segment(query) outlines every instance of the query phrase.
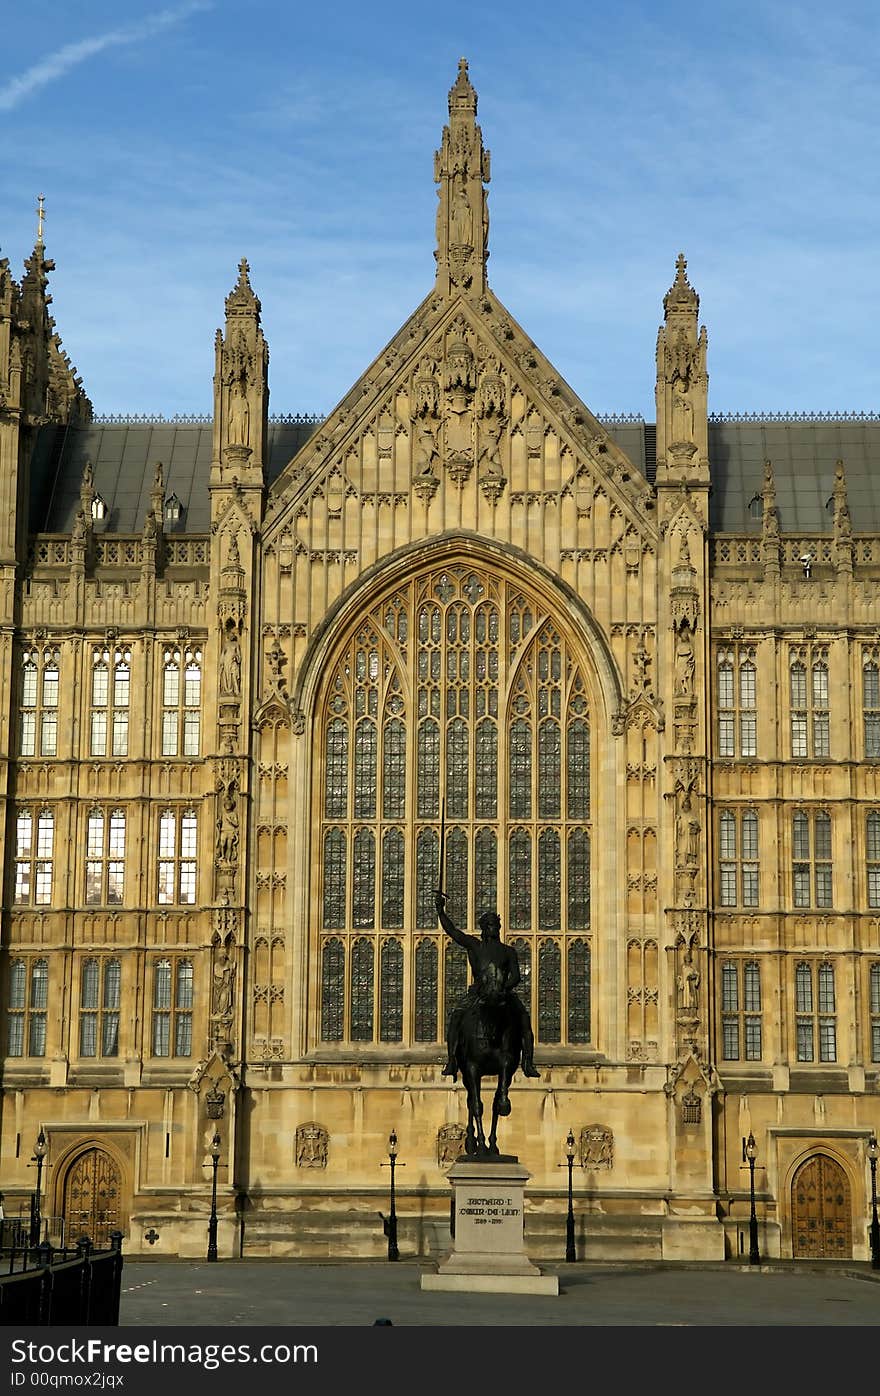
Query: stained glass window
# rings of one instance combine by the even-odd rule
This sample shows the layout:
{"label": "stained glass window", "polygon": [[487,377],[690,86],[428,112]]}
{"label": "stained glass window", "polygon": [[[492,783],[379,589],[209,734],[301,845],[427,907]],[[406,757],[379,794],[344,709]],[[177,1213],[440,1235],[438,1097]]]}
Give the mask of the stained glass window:
{"label": "stained glass window", "polygon": [[531,784],[532,738],[531,726],[524,718],[518,718],[511,724],[509,740],[509,757],[510,789],[509,806],[511,819],[529,819],[531,815]]}
{"label": "stained glass window", "polygon": [[482,827],[477,832],[475,839],[474,867],[475,885],[475,922],[479,921],[480,916],[487,911],[497,910],[498,903],[497,890],[497,837],[494,828]]}
{"label": "stained glass window", "polygon": [[406,739],[406,730],[403,721],[398,718],[393,718],[384,726],[383,779],[383,818],[388,819],[403,819],[405,811]]}
{"label": "stained glass window", "polygon": [[561,787],[561,740],[559,724],[555,721],[546,719],[540,723],[539,734],[538,783],[538,811],[540,819],[557,819],[560,813]]}
{"label": "stained glass window", "polygon": [[559,835],[556,829],[543,829],[539,836],[538,852],[539,856],[538,879],[539,907],[539,930],[558,930],[561,926],[561,865]]}
{"label": "stained glass window", "polygon": [[383,941],[380,958],[380,1040],[384,1042],[398,1042],[402,1040],[403,1018],[403,949],[400,941],[395,938]]}
{"label": "stained glass window", "polygon": [[371,719],[365,718],[357,723],[355,738],[355,760],[354,813],[356,819],[369,819],[375,815],[376,803],[377,743],[376,725]]}
{"label": "stained glass window", "polygon": [[371,1041],[373,1037],[374,954],[374,946],[372,940],[359,936],[353,943],[351,966],[351,1036],[353,1041]]}
{"label": "stained glass window", "polygon": [[344,977],[345,953],[342,941],[336,938],[332,938],[324,943],[322,955],[321,999],[321,1036],[324,1041],[338,1041],[343,1039],[344,1007]]}
{"label": "stained glass window", "polygon": [[568,926],[570,930],[587,930],[590,924],[590,842],[588,833],[583,829],[573,829],[568,835]]}
{"label": "stained glass window", "polygon": [[342,929],[345,924],[346,878],[347,863],[346,856],[346,836],[340,829],[331,829],[326,834],[324,852],[323,925],[325,929]]}
{"label": "stained glass window", "polygon": [[[322,871],[315,930],[334,932],[321,951],[320,1030],[323,1041],[427,1043],[444,1036],[447,1012],[468,984],[467,957],[440,933],[434,901],[438,884],[446,888],[448,913],[461,929],[478,935],[481,914],[498,909],[504,933],[517,942],[525,998],[531,995],[537,1041],[590,1043],[590,713],[588,677],[577,642],[559,628],[542,605],[503,576],[449,562],[441,569],[426,568],[379,597],[329,659],[319,700],[320,780],[315,807],[321,825]],[[441,806],[446,817],[442,885],[439,865]]]}
{"label": "stained glass window", "polygon": [[430,719],[426,719],[419,725],[418,740],[418,812],[419,818],[435,818],[439,815],[440,763],[440,731],[438,723]]}
{"label": "stained glass window", "polygon": [[589,945],[583,940],[577,939],[570,942],[568,946],[568,1040],[573,1043],[586,1043],[590,1042],[591,1022],[591,999],[590,954]]}
{"label": "stained glass window", "polygon": [[467,921],[468,895],[468,841],[464,830],[457,828],[447,834],[446,859],[446,889],[448,898],[447,911],[454,922],[461,927]]}
{"label": "stained glass window", "polygon": [[448,1015],[466,990],[468,982],[468,963],[465,951],[453,943],[447,942],[445,948],[444,985],[445,1017],[448,1021]]}
{"label": "stained glass window", "polygon": [[375,844],[372,830],[360,829],[356,833],[354,843],[353,898],[352,915],[353,925],[358,928],[372,928],[375,924]]}
{"label": "stained glass window", "polygon": [[403,833],[398,829],[387,829],[383,835],[382,850],[382,927],[386,929],[398,929],[403,927],[404,921],[404,842]]}
{"label": "stained glass window", "polygon": [[474,772],[475,788],[475,815],[478,820],[495,820],[497,815],[497,786],[498,772],[497,729],[496,724],[491,718],[485,718],[477,724],[476,733],[475,768]]}
{"label": "stained glass window", "polygon": [[327,726],[326,741],[326,761],[325,816],[334,819],[345,818],[347,813],[348,765],[348,727],[346,722],[340,718],[333,718]]}
{"label": "stained glass window", "polygon": [[419,832],[417,840],[417,889],[416,926],[420,929],[434,928],[437,924],[437,915],[435,907],[434,893],[438,886],[439,860],[439,842],[438,835],[434,830],[424,829]]}
{"label": "stained glass window", "polygon": [[531,839],[529,833],[522,829],[517,829],[510,835],[509,858],[509,922],[511,929],[518,930],[531,928]]}
{"label": "stained glass window", "polygon": [[416,1042],[435,1042],[438,1036],[437,1007],[438,973],[438,951],[436,942],[423,937],[417,944],[415,954],[415,1026],[414,1037]]}
{"label": "stained glass window", "polygon": [[529,941],[521,937],[514,940],[513,944],[517,954],[520,972],[520,981],[516,991],[531,1015],[532,1007],[532,972],[531,946]]}
{"label": "stained glass window", "polygon": [[538,1036],[541,1041],[549,1043],[559,1042],[561,1034],[561,1012],[560,951],[558,942],[554,940],[542,940],[539,945],[538,962]]}

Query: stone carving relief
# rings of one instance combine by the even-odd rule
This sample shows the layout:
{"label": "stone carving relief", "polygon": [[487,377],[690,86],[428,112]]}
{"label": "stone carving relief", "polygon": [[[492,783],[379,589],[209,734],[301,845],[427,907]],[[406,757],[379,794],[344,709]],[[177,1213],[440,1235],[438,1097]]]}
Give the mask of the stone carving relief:
{"label": "stone carving relief", "polygon": [[326,1128],[315,1122],[308,1122],[298,1126],[295,1133],[295,1163],[298,1168],[327,1168],[329,1145],[329,1134]]}
{"label": "stone carving relief", "polygon": [[580,1162],[583,1169],[593,1171],[612,1170],[614,1163],[614,1140],[613,1131],[608,1127],[597,1123],[583,1127],[580,1134]]}
{"label": "stone carving relief", "polygon": [[225,1111],[225,1093],[218,1087],[214,1086],[207,1091],[205,1096],[206,1114],[208,1119],[222,1119]]}
{"label": "stone carving relief", "polygon": [[478,400],[479,420],[478,479],[483,494],[491,504],[497,503],[507,483],[501,456],[502,442],[507,424],[506,411],[506,388],[500,364],[491,358],[482,363],[480,376]]}
{"label": "stone carving relief", "polygon": [[456,485],[462,487],[470,475],[474,462],[473,433],[473,398],[477,383],[475,357],[466,337],[467,331],[464,322],[459,319],[452,326],[447,345],[444,375],[444,430],[445,464],[448,474]]}
{"label": "stone carving relief", "polygon": [[426,504],[430,503],[439,485],[440,452],[438,447],[440,399],[440,386],[437,374],[437,364],[433,359],[426,357],[421,361],[413,383],[413,428],[414,442],[413,465],[413,481],[415,492]]}
{"label": "stone carving relief", "polygon": [[442,1168],[451,1166],[464,1151],[466,1130],[464,1125],[451,1123],[442,1125],[438,1130],[437,1141],[437,1154],[438,1166]]}
{"label": "stone carving relief", "polygon": [[692,1088],[683,1095],[681,1102],[682,1121],[683,1125],[694,1124],[700,1124],[702,1119],[702,1099],[693,1088]]}

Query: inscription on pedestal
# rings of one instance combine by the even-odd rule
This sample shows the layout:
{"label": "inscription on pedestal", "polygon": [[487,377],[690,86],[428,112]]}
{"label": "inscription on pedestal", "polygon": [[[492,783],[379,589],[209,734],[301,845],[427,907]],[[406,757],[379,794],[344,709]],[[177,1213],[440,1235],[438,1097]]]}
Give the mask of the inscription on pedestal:
{"label": "inscription on pedestal", "polygon": [[499,1191],[487,1193],[465,1191],[458,1201],[456,1229],[456,1250],[517,1250],[522,1242],[523,1216],[521,1202],[516,1193]]}

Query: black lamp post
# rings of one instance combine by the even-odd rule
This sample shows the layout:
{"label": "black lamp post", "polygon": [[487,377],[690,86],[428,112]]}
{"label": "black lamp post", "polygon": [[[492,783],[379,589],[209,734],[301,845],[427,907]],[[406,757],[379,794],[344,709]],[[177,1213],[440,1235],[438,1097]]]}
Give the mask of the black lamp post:
{"label": "black lamp post", "polygon": [[215,1132],[210,1147],[212,1167],[212,1197],[208,1233],[207,1261],[214,1262],[218,1260],[217,1237],[218,1220],[216,1203],[217,1199],[217,1177],[218,1167],[221,1150],[221,1141],[219,1132]]}
{"label": "black lamp post", "polygon": [[745,1147],[746,1156],[748,1160],[750,1171],[750,1211],[749,1234],[749,1264],[760,1264],[761,1260],[758,1239],[758,1228],[755,1204],[755,1183],[754,1179],[757,1148],[753,1133],[750,1131]]}
{"label": "black lamp post", "polygon": [[43,1165],[47,1150],[47,1145],[44,1132],[42,1127],[35,1143],[32,1160],[37,1166],[36,1188],[31,1200],[30,1234],[29,1241],[31,1246],[37,1246],[40,1241],[41,1219],[41,1178]]}
{"label": "black lamp post", "polygon": [[871,1263],[873,1269],[880,1269],[880,1223],[878,1223],[876,1175],[878,1155],[880,1151],[876,1134],[872,1133],[867,1146],[867,1153],[870,1164],[871,1174],[872,1216],[870,1228]]}
{"label": "black lamp post", "polygon": [[566,1162],[569,1166],[569,1214],[566,1218],[566,1261],[577,1261],[577,1252],[574,1247],[574,1200],[571,1194],[571,1170],[574,1166],[574,1136],[570,1129],[569,1136],[566,1140]]}
{"label": "black lamp post", "polygon": [[387,1260],[392,1261],[399,1261],[399,1255],[397,1232],[397,1223],[395,1189],[395,1170],[397,1161],[398,1143],[396,1133],[393,1129],[389,1136],[388,1147],[390,1174],[390,1209],[389,1216],[384,1223],[384,1230],[387,1237]]}

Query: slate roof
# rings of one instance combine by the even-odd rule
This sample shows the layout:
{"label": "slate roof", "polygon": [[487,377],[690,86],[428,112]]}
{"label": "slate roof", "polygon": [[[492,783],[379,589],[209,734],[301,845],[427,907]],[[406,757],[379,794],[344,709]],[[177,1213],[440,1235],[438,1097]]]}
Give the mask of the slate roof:
{"label": "slate roof", "polygon": [[[29,532],[34,533],[70,533],[80,504],[80,486],[85,462],[93,463],[94,487],[107,506],[106,518],[94,524],[96,532],[140,534],[148,510],[156,462],[163,461],[166,495],[176,494],[184,509],[175,531],[196,534],[210,532],[209,479],[213,428],[211,422],[135,422],[92,423],[84,426],[43,426],[39,431],[31,462]],[[270,423],[268,476],[273,481],[317,427],[316,420]]]}
{"label": "slate roof", "polygon": [[[713,532],[760,533],[761,511],[750,503],[761,496],[765,459],[772,460],[782,533],[831,533],[832,515],[826,504],[831,496],[836,460],[844,460],[849,505],[855,533],[880,533],[880,419],[855,414],[834,419],[818,418],[709,420],[709,448],[711,473],[710,528]],[[210,532],[209,477],[212,435],[211,421],[101,422],[75,427],[44,426],[39,430],[31,463],[31,533],[70,533],[79,504],[80,482],[85,461],[92,460],[95,487],[107,506],[106,519],[95,524],[96,531],[135,534],[142,532],[157,460],[165,465],[166,494],[175,493],[184,505],[177,532],[204,533]],[[317,420],[305,417],[269,422],[268,478],[273,482],[317,427]],[[605,421],[609,432],[633,462],[651,480],[655,470],[653,425],[637,420]]]}

